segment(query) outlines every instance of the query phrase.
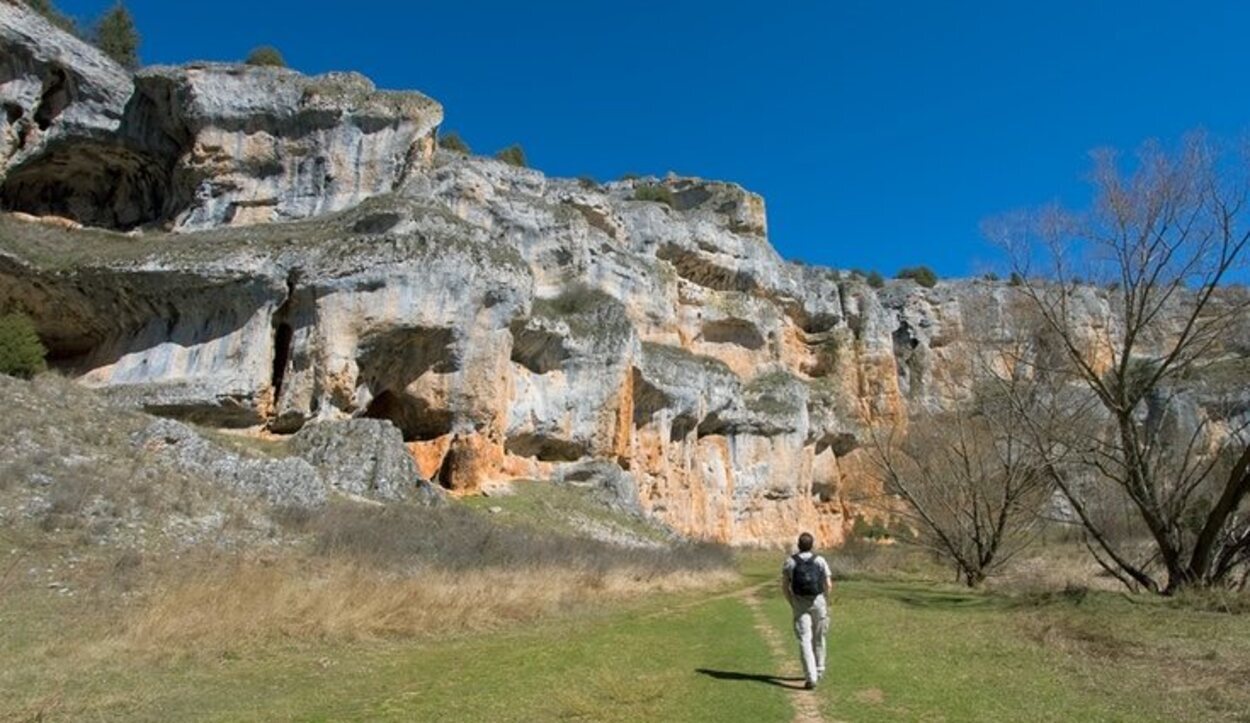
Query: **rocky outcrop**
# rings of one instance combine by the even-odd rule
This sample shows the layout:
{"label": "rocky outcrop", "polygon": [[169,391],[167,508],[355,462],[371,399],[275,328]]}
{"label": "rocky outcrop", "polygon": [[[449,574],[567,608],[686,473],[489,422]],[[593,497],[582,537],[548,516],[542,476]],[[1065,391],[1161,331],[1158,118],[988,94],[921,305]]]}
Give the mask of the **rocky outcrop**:
{"label": "rocky outcrop", "polygon": [[[707,203],[679,208],[636,199],[632,182],[591,188],[486,160],[443,156],[396,193],[371,199],[352,210],[305,221],[180,235],[147,234],[134,238],[93,230],[65,231],[11,219],[0,221],[0,292],[33,315],[59,366],[108,395],[154,412],[218,425],[267,427],[280,435],[358,417],[390,420],[408,448],[418,475],[462,493],[533,478],[628,481],[628,500],[685,534],[737,542],[773,542],[805,526],[836,542],[853,523],[858,500],[874,490],[860,447],[868,425],[904,419],[911,405],[942,406],[968,393],[968,360],[987,333],[1013,338],[1030,333],[1005,284],[970,282],[923,289],[910,282],[893,282],[881,293],[830,270],[787,264],[766,244],[760,199],[733,186],[682,179],[659,181]],[[386,488],[354,479],[348,463],[338,488],[387,496]]]}
{"label": "rocky outcrop", "polygon": [[328,487],[358,496],[389,501],[400,500],[416,494],[427,501],[439,500],[439,493],[417,475],[413,460],[407,452],[398,429],[385,420],[359,419],[340,422],[309,424],[291,439],[292,450],[315,468]]}
{"label": "rocky outcrop", "polygon": [[[525,479],[553,479],[598,488],[612,504],[639,508],[688,535],[738,543],[777,543],[805,527],[835,545],[850,531],[865,499],[881,494],[863,448],[870,428],[904,424],[912,411],[947,409],[969,396],[984,365],[1001,363],[1002,353],[1047,354],[1044,335],[1009,284],[984,280],[941,283],[928,289],[900,279],[876,290],[854,275],[783,261],[768,242],[764,200],[734,184],[673,176],[599,184],[554,178],[487,159],[431,151],[441,108],[421,95],[378,93],[359,76],[304,77],[287,71],[203,65],[143,71],[116,129],[94,141],[161,158],[160,216],[177,232],[120,233],[49,226],[10,215],[0,219],[0,300],[31,314],[59,369],[110,397],[161,415],[292,438],[338,490],[390,499],[417,477],[462,495]],[[1091,345],[1115,332],[1115,315],[1104,291],[1088,288],[1074,314]],[[116,229],[145,221],[97,199],[74,218]],[[9,169],[5,189],[25,188],[27,170],[46,152]],[[19,192],[4,202],[33,213],[65,210],[16,202]]]}
{"label": "rocky outcrop", "polygon": [[88,225],[119,229],[152,226],[189,230],[298,219],[349,208],[374,195],[389,192],[430,161],[443,108],[422,94],[378,91],[368,79],[350,72],[310,77],[282,68],[213,64],[146,68],[133,77],[96,49],[59,30],[20,3],[0,2],[0,106],[0,205],[9,210],[69,218]]}
{"label": "rocky outcrop", "polygon": [[134,93],[134,84],[129,74],[96,48],[67,33],[62,32],[21,3],[5,1],[0,3],[0,101],[4,111],[0,119],[0,169],[19,167],[35,158],[72,144],[111,143],[116,139],[127,104]]}
{"label": "rocky outcrop", "polygon": [[208,478],[237,491],[257,495],[274,505],[300,507],[316,507],[326,502],[327,490],[316,470],[308,461],[297,457],[276,458],[246,456],[223,449],[221,445],[210,442],[187,425],[168,419],[157,419],[133,436],[133,443],[150,458],[155,458],[179,471]]}
{"label": "rocky outcrop", "polygon": [[372,196],[392,191],[416,169],[429,164],[434,148],[434,129],[442,122],[442,107],[420,93],[377,91],[370,80],[356,73],[332,73],[310,78],[285,68],[208,64],[143,69],[136,78],[140,103],[163,137],[176,139],[176,160],[171,174],[172,204],[165,212],[177,230],[191,230],[306,218],[351,207]]}

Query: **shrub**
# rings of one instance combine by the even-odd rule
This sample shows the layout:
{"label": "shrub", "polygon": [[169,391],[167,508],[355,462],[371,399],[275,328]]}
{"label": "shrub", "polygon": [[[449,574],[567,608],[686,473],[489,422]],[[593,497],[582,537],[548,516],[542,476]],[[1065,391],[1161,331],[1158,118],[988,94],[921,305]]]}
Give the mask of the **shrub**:
{"label": "shrub", "polygon": [[495,158],[498,160],[513,166],[524,168],[528,166],[525,154],[522,147],[518,144],[514,144],[496,153]]}
{"label": "shrub", "polygon": [[639,174],[631,172],[626,172],[621,175],[620,178],[621,181],[632,181],[640,179],[641,177]]}
{"label": "shrub", "polygon": [[140,42],[140,37],[131,15],[122,3],[118,1],[98,22],[95,33],[97,46],[112,59],[127,69],[134,70],[139,66],[138,50]]}
{"label": "shrub", "polygon": [[640,201],[661,203],[670,207],[674,206],[674,198],[671,190],[667,187],[662,185],[649,183],[640,185],[635,188],[634,199]]}
{"label": "shrub", "polygon": [[352,558],[385,568],[401,569],[419,566],[453,571],[486,568],[516,569],[555,566],[587,570],[644,569],[653,574],[722,570],[732,567],[732,557],[726,548],[710,544],[689,543],[665,548],[626,548],[591,539],[569,537],[546,530],[496,524],[481,514],[453,504],[435,509],[401,505],[380,508],[334,503],[305,523],[315,538],[314,550],[320,555]]}
{"label": "shrub", "polygon": [[1017,272],[1013,271],[1010,275],[1008,283],[1011,286],[1020,286],[1024,280],[1021,274]]}
{"label": "shrub", "polygon": [[471,148],[456,131],[449,131],[439,136],[438,143],[440,148],[453,152],[467,155],[471,153]]}
{"label": "shrub", "polygon": [[584,175],[577,178],[578,185],[585,190],[599,190],[601,186],[595,178],[587,175]]}
{"label": "shrub", "polygon": [[877,271],[874,270],[867,273],[866,279],[868,284],[871,288],[878,289],[883,288],[885,282],[883,276]]}
{"label": "shrub", "polygon": [[906,267],[902,269],[896,274],[896,278],[901,279],[910,279],[915,281],[921,286],[927,288],[932,288],[936,285],[938,278],[935,272],[930,268],[926,266],[919,266],[915,267]]}
{"label": "shrub", "polygon": [[1000,280],[999,275],[993,272],[988,272],[983,275],[983,280],[990,282],[996,282]]}
{"label": "shrub", "polygon": [[856,538],[865,539],[875,541],[890,539],[891,535],[888,529],[885,525],[879,518],[875,518],[870,522],[861,515],[857,515],[854,521],[851,535]]}
{"label": "shrub", "polygon": [[25,0],[27,6],[38,13],[55,26],[77,36],[81,34],[76,22],[71,18],[60,12],[50,0]]}
{"label": "shrub", "polygon": [[45,369],[46,350],[37,334],[33,323],[29,317],[23,314],[14,313],[0,317],[0,373],[23,378],[28,378]]}
{"label": "shrub", "polygon": [[272,46],[265,45],[254,48],[248,55],[244,61],[246,65],[273,67],[287,67],[287,64],[280,51]]}

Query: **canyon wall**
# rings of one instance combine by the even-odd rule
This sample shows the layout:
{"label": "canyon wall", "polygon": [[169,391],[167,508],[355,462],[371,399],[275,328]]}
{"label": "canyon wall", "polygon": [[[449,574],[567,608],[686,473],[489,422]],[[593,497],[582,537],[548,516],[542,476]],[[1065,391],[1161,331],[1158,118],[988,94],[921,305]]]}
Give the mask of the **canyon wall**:
{"label": "canyon wall", "polygon": [[[768,243],[764,200],[734,184],[676,177],[608,182],[557,179],[500,162],[435,150],[441,106],[421,94],[380,92],[359,75],[302,76],[289,70],[205,64],[128,73],[19,6],[0,0],[0,98],[6,110],[0,170],[0,263],[0,310],[18,309],[32,316],[56,366],[86,385],[151,412],[205,424],[287,436],[312,423],[365,417],[388,420],[399,430],[421,475],[463,495],[515,480],[546,478],[608,485],[683,534],[736,543],[777,543],[806,528],[831,545],[841,541],[878,488],[863,450],[869,428],[904,424],[913,409],[944,409],[970,395],[985,350],[1036,339],[1038,330],[1007,283],[985,280],[942,282],[932,289],[899,279],[874,290],[859,276],[784,261]],[[1090,288],[1080,318],[1096,338],[1113,319],[1105,296]]]}

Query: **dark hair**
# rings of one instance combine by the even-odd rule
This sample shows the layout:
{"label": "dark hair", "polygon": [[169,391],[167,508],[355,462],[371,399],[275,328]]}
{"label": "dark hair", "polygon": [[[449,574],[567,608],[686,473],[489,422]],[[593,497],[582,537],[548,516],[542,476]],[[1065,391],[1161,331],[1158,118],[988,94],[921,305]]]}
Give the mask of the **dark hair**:
{"label": "dark hair", "polygon": [[800,552],[808,552],[812,550],[814,542],[813,536],[809,533],[805,532],[798,537],[798,547]]}

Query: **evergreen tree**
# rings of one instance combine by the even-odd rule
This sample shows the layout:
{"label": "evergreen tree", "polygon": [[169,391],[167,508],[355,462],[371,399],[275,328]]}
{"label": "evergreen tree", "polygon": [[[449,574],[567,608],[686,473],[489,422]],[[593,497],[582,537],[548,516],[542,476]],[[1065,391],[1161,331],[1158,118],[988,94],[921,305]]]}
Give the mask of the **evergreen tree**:
{"label": "evergreen tree", "polygon": [[96,30],[96,44],[101,50],[118,63],[129,70],[133,70],[139,67],[138,51],[140,42],[140,37],[131,15],[122,3],[118,2],[99,20]]}

